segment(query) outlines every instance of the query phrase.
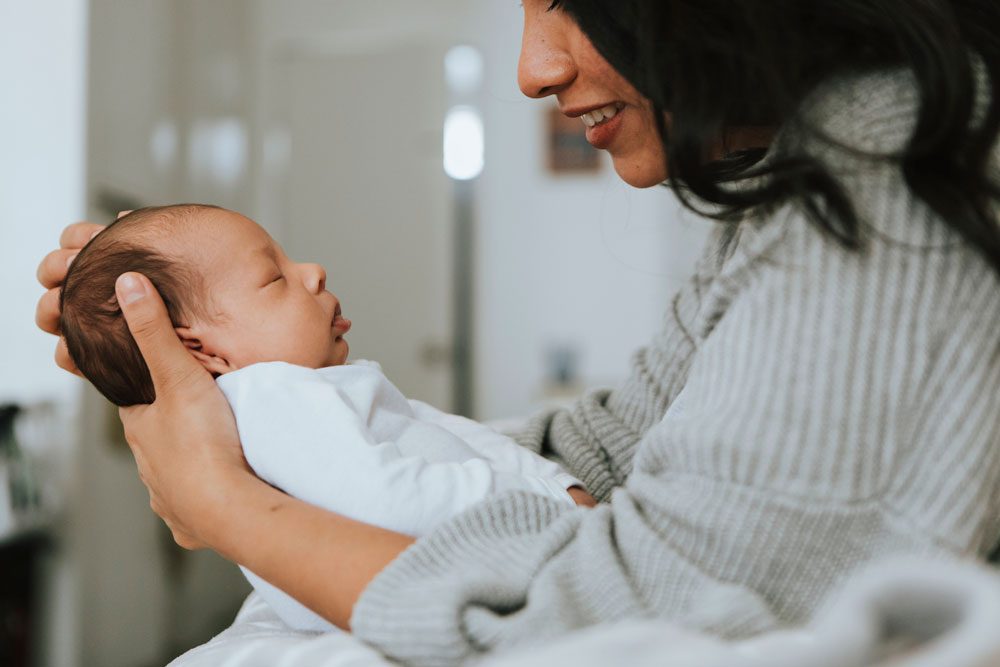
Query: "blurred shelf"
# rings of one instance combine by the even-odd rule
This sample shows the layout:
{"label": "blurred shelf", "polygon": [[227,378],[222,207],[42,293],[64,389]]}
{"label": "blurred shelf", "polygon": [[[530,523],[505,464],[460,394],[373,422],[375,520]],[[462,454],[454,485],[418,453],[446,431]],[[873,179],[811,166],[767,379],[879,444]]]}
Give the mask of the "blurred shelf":
{"label": "blurred shelf", "polygon": [[54,523],[54,517],[49,514],[17,521],[16,525],[10,527],[6,530],[0,532],[0,549],[15,544],[31,540],[48,538],[51,534]]}

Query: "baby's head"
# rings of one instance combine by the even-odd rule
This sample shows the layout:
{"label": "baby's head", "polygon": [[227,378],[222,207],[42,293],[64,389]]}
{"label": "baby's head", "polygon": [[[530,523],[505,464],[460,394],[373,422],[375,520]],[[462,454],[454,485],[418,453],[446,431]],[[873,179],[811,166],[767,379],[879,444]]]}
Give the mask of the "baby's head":
{"label": "baby's head", "polygon": [[297,263],[287,258],[279,245],[258,224],[232,211],[200,204],[142,208],[122,217],[93,238],[72,262],[61,293],[62,329],[71,356],[83,374],[111,401],[120,406],[153,402],[155,395],[149,371],[125,323],[115,295],[115,279],[126,271],[140,272],[151,280],[163,298],[176,332],[193,356],[208,370],[217,376],[257,362],[281,361],[314,368],[344,364],[349,348],[343,337],[352,324],[341,316],[339,301],[325,288],[326,272],[316,264]]}

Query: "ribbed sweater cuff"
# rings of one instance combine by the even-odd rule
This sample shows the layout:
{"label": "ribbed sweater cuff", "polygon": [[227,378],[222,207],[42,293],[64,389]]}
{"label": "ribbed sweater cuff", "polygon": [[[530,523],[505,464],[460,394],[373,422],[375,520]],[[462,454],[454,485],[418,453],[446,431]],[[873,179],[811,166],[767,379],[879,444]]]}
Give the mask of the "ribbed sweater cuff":
{"label": "ribbed sweater cuff", "polygon": [[[477,506],[441,526],[430,535],[420,539],[389,564],[367,587],[355,606],[351,620],[351,630],[356,636],[380,649],[388,657],[421,666],[455,665],[485,650],[488,646],[476,645],[465,631],[466,614],[475,599],[488,600],[491,608],[508,603],[513,610],[524,603],[524,589],[540,565],[550,558],[572,534],[577,521],[570,515],[580,511],[532,494],[514,492]],[[546,537],[537,537],[561,514],[567,514],[565,530],[549,531]],[[446,579],[448,583],[427,596],[428,582],[438,578]],[[525,553],[525,536],[534,548]],[[412,589],[424,593],[418,597],[411,594]]]}

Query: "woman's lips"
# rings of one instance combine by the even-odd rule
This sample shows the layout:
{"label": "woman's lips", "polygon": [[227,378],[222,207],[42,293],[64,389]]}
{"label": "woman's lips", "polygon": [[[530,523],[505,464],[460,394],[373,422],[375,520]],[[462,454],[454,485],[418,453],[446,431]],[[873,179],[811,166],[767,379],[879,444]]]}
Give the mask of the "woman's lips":
{"label": "woman's lips", "polygon": [[627,108],[622,108],[611,118],[591,127],[586,127],[586,138],[590,144],[599,149],[607,149],[613,142],[621,128],[622,118],[628,110]]}

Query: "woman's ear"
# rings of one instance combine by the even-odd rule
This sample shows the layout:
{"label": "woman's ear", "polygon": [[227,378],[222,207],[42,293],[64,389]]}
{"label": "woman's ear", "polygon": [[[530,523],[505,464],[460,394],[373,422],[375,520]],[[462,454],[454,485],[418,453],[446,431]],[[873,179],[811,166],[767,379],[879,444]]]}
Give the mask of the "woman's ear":
{"label": "woman's ear", "polygon": [[237,367],[228,360],[222,357],[206,352],[200,339],[190,327],[175,327],[175,331],[185,346],[196,360],[211,373],[215,376],[221,375],[238,369]]}

